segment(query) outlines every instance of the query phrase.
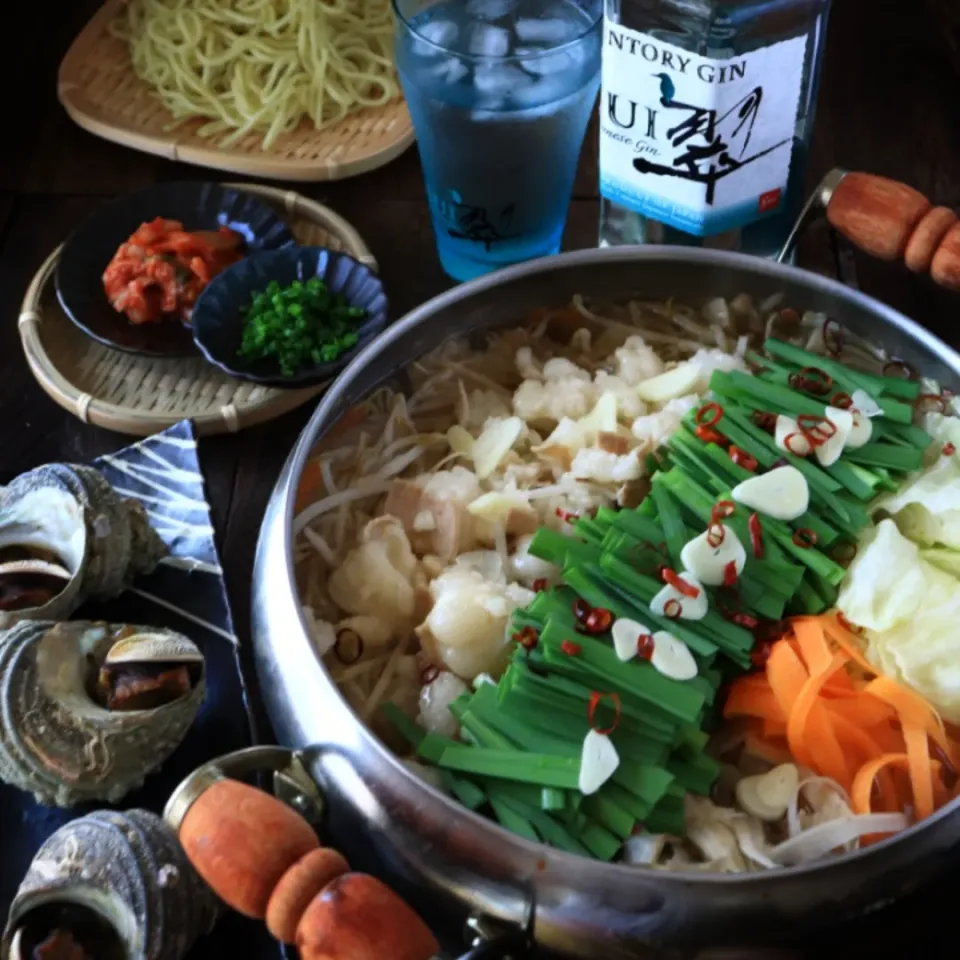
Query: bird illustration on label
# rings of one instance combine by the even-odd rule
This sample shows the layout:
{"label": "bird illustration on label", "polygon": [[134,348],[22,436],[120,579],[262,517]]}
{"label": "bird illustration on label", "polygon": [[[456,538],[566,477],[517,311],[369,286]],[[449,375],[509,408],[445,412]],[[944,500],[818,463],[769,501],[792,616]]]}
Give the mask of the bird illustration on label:
{"label": "bird illustration on label", "polygon": [[677,101],[674,83],[666,73],[655,74],[660,81],[660,105],[679,121],[665,132],[674,154],[670,163],[659,163],[643,157],[633,160],[633,166],[638,172],[683,179],[704,184],[706,192],[706,204],[713,206],[717,182],[791,142],[788,137],[773,145],[748,156],[747,152],[763,100],[763,87],[757,86],[721,116],[717,111]]}

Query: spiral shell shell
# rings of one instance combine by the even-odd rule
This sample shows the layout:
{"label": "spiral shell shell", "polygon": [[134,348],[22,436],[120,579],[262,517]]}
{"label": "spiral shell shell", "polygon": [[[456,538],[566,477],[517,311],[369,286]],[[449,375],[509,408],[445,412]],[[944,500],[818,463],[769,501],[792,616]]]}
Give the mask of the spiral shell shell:
{"label": "spiral shell shell", "polygon": [[55,929],[71,929],[90,957],[121,957],[125,960],[181,960],[197,938],[211,929],[218,914],[218,901],[192,868],[173,833],[157,815],[140,809],[126,812],[98,811],[70,822],[51,836],[38,851],[12,904],[3,941],[3,960],[29,960],[35,946]]}
{"label": "spiral shell shell", "polygon": [[[25,621],[0,634],[0,779],[29,792],[42,804],[65,806],[95,800],[114,802],[142,783],[146,775],[161,764],[181,742],[199,710],[205,688],[203,655],[187,638],[168,630],[79,621],[64,623]],[[166,667],[187,667],[188,684],[171,700],[149,709],[109,709],[92,699],[102,667],[116,669],[118,663],[149,678]]]}
{"label": "spiral shell shell", "polygon": [[[50,464],[21,475],[0,492],[0,576],[31,572],[51,576],[67,576],[63,589],[42,605],[14,610],[0,609],[0,630],[25,619],[66,620],[88,597],[107,599],[120,593],[136,576],[152,571],[167,549],[149,525],[144,507],[136,501],[122,499],[96,469],[85,466]],[[3,561],[3,552],[9,548],[20,548],[41,554],[40,560],[18,558]]]}

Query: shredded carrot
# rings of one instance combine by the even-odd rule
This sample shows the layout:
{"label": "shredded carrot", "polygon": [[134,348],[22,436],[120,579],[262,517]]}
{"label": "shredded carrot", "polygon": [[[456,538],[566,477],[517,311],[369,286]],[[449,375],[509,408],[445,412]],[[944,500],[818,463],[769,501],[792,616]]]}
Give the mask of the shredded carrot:
{"label": "shredded carrot", "polygon": [[324,480],[318,455],[330,442],[363,422],[367,414],[367,408],[363,403],[350,408],[328,432],[317,447],[313,450],[310,458],[305,465],[298,484],[295,506],[295,511],[299,512],[312,502],[320,498],[324,492]]}
{"label": "shredded carrot", "polygon": [[814,763],[808,764],[845,787],[849,787],[852,779],[848,764],[836,735],[835,729],[820,699],[823,683],[837,670],[841,669],[846,661],[845,655],[841,653],[834,656],[823,669],[811,675],[796,698],[788,715],[787,740],[792,753],[796,755],[803,751],[809,751]]}
{"label": "shredded carrot", "polygon": [[948,731],[938,713],[921,695],[877,671],[864,656],[859,639],[831,615],[793,619],[788,633],[774,643],[762,671],[739,679],[731,686],[724,710],[725,716],[747,718],[746,750],[776,763],[786,756],[847,788],[856,813],[912,810],[917,820],[931,815],[960,792],[957,779],[960,742],[954,729]]}

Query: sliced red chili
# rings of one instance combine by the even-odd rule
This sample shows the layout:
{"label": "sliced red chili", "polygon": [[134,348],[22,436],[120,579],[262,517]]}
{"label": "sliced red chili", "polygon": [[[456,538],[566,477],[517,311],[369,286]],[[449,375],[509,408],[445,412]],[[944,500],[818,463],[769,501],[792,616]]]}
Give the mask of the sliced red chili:
{"label": "sliced red chili", "polygon": [[582,623],[584,623],[592,610],[591,605],[582,598],[578,597],[572,604],[572,610],[577,620]]}
{"label": "sliced red chili", "polygon": [[798,426],[812,445],[820,445],[830,439],[837,431],[836,425],[830,420],[824,416],[811,414],[800,414],[797,419]]}
{"label": "sliced red chili", "polygon": [[838,354],[842,351],[844,343],[842,326],[835,320],[828,318],[823,322],[822,333],[825,347],[828,353],[832,355]]}
{"label": "sliced red chili", "polygon": [[725,539],[725,528],[723,524],[718,522],[712,522],[708,527],[706,533],[706,537],[708,545],[715,549],[722,545]]}
{"label": "sliced red chili", "polygon": [[686,597],[693,599],[697,598],[700,593],[699,589],[682,578],[674,571],[668,567],[664,567],[661,574],[663,581],[671,586]]}
{"label": "sliced red chili", "polygon": [[715,602],[718,610],[724,618],[736,624],[752,630],[758,626],[759,622],[756,618],[741,611],[740,606],[741,602],[739,592],[736,586],[732,587],[720,586],[717,591],[715,597]]}
{"label": "sliced red chili", "polygon": [[566,639],[561,642],[560,647],[561,652],[569,656],[577,656],[582,650],[582,645]]}
{"label": "sliced red chili", "polygon": [[843,392],[838,392],[831,398],[831,406],[840,409],[850,409],[853,405],[853,400],[850,394]]}
{"label": "sliced red chili", "polygon": [[648,633],[641,633],[637,639],[637,653],[640,658],[648,661],[652,659],[655,649],[655,642],[653,636]]}
{"label": "sliced red chili", "polygon": [[555,512],[557,517],[568,523],[572,523],[579,518],[579,514],[569,511],[567,511],[560,507],[557,507]]}
{"label": "sliced red chili", "polygon": [[784,445],[788,452],[795,456],[803,457],[809,454],[812,446],[815,445],[805,433],[799,432],[791,432],[784,437]]}
{"label": "sliced red chili", "polygon": [[898,358],[894,358],[884,364],[883,371],[883,376],[890,377],[900,377],[904,379],[914,379],[916,375],[913,367],[907,362]]}
{"label": "sliced red chili", "polygon": [[755,472],[758,467],[758,462],[756,458],[735,445],[731,445],[728,451],[731,460],[737,465],[750,472]]}
{"label": "sliced red chili", "polygon": [[[334,655],[341,664],[348,666],[356,663],[362,658],[364,651],[363,639],[359,634],[352,630],[345,628],[337,633],[333,651]],[[349,637],[352,642],[345,642]]]}
{"label": "sliced red chili", "polygon": [[808,528],[798,528],[794,533],[792,538],[794,543],[799,547],[806,548],[811,548],[815,546],[817,542],[817,537],[816,533]]}
{"label": "sliced red chili", "polygon": [[613,615],[610,610],[603,608],[594,608],[588,615],[584,623],[585,631],[591,634],[598,635],[606,632],[611,627],[613,620]]}
{"label": "sliced red chili", "polygon": [[721,500],[714,505],[711,511],[711,522],[715,523],[732,516],[736,508],[736,504],[730,500]]}
{"label": "sliced red chili", "polygon": [[738,578],[738,574],[735,561],[731,560],[724,567],[724,575],[723,586],[731,587],[736,584]]}
{"label": "sliced red chili", "polygon": [[425,686],[431,684],[439,675],[440,671],[438,667],[432,664],[429,664],[421,671],[421,684]]}
{"label": "sliced red chili", "polygon": [[711,401],[699,409],[695,417],[696,424],[708,427],[715,426],[723,417],[723,408],[719,403]]}
{"label": "sliced red chili", "polygon": [[943,446],[942,451],[945,456],[949,456],[954,454],[956,452],[956,448],[954,444],[950,442],[948,442]]}
{"label": "sliced red chili", "polygon": [[695,432],[697,437],[706,443],[714,443],[718,445],[724,445],[728,442],[726,437],[722,434],[710,427],[701,425],[696,427]]}
{"label": "sliced red chili", "polygon": [[851,541],[840,541],[832,547],[830,554],[833,560],[844,567],[849,566],[857,555],[858,549],[857,544]]}
{"label": "sliced red chili", "polygon": [[762,559],[764,555],[763,532],[759,517],[756,513],[752,513],[749,518],[748,523],[748,528],[750,536],[752,549],[754,555],[757,560]]}
{"label": "sliced red chili", "polygon": [[[621,715],[621,705],[619,695],[615,693],[603,693],[595,691],[591,693],[588,710],[588,718],[590,726],[597,734],[608,735],[614,732],[619,724]],[[606,727],[599,727],[596,715],[598,707],[605,699],[609,700],[614,712],[612,723]]]}
{"label": "sliced red chili", "polygon": [[752,415],[753,422],[761,429],[771,434],[775,432],[778,416],[776,413],[761,411],[754,411]]}
{"label": "sliced red chili", "polygon": [[671,598],[666,601],[664,608],[664,615],[669,619],[677,619],[681,616],[683,608],[680,602],[675,598]]}
{"label": "sliced red chili", "polygon": [[818,395],[824,395],[830,392],[834,383],[831,376],[821,369],[816,367],[804,367],[797,373],[790,374],[788,378],[789,385],[795,389]]}
{"label": "sliced red chili", "polygon": [[930,393],[921,393],[917,398],[915,405],[920,412],[933,412],[946,413],[946,403],[942,395]]}
{"label": "sliced red chili", "polygon": [[545,578],[537,578],[533,583],[533,588],[535,592],[541,592],[545,591],[548,587],[548,580]]}
{"label": "sliced red chili", "polygon": [[521,646],[528,651],[532,650],[537,644],[539,639],[538,634],[535,628],[529,625],[524,627],[517,633],[513,635],[513,639]]}

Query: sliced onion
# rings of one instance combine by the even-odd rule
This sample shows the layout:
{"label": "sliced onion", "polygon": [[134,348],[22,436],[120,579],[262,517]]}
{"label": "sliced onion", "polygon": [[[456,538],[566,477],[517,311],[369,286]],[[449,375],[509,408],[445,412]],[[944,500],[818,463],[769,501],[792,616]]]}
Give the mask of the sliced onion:
{"label": "sliced onion", "polygon": [[768,855],[771,849],[764,839],[762,828],[755,819],[745,817],[731,820],[730,826],[736,837],[739,848],[743,855],[750,860],[768,869],[776,868],[778,864]]}
{"label": "sliced onion", "polygon": [[[812,775],[803,778],[799,784],[797,791],[787,811],[788,837],[793,838],[799,835],[803,830],[799,818],[799,803],[805,789],[810,786],[822,786],[834,791],[849,808],[850,802],[846,790],[838,783],[830,778]],[[802,768],[801,767],[801,772],[811,772]]]}
{"label": "sliced onion", "polygon": [[782,842],[771,850],[772,859],[780,865],[787,866],[805,863],[822,858],[835,849],[843,847],[865,835],[895,833],[907,828],[909,821],[903,813],[878,813],[857,815],[830,821],[805,830],[799,835]]}
{"label": "sliced onion", "polygon": [[634,834],[627,838],[623,847],[623,861],[631,865],[651,865],[658,861],[662,854],[667,838],[661,834]]}

